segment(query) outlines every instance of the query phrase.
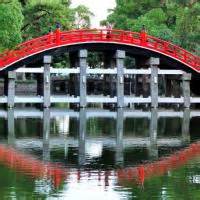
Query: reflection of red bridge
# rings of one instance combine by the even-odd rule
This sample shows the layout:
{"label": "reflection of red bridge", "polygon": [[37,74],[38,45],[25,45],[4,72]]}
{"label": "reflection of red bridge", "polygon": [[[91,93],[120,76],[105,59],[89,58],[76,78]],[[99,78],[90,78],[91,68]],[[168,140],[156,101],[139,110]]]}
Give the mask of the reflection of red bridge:
{"label": "reflection of red bridge", "polygon": [[[94,174],[90,169],[87,171],[83,170],[79,170],[75,171],[77,177],[77,181],[81,180],[82,177],[86,177],[90,178],[94,175],[94,180],[96,177],[98,181],[104,180],[105,186],[109,184],[110,176],[114,176],[118,178],[119,183],[123,184],[124,182],[129,181],[135,181],[143,184],[145,180],[153,176],[158,176],[162,175],[168,171],[175,169],[183,165],[200,154],[200,142],[192,144],[187,148],[183,150],[177,152],[171,156],[162,158],[161,160],[150,163],[136,167],[130,167],[122,169],[119,169],[113,172],[111,171],[103,171],[105,172],[100,171]],[[70,174],[63,166],[56,164],[49,163],[45,163],[33,158],[29,155],[24,154],[17,151],[12,148],[4,146],[5,145],[0,145],[0,162],[6,166],[17,171],[25,174],[30,176],[34,178],[47,178],[52,180],[55,187],[58,187]]]}
{"label": "reflection of red bridge", "polygon": [[153,176],[158,176],[162,175],[168,171],[171,170],[175,169],[182,166],[183,165],[193,158],[199,155],[200,153],[200,142],[192,144],[189,147],[183,150],[179,151],[172,155],[168,157],[165,157],[158,161],[139,166],[140,167],[132,167],[124,169],[118,170],[117,173],[119,181],[124,181],[131,180],[135,179],[141,183],[143,183],[145,179],[149,178]]}
{"label": "reflection of red bridge", "polygon": [[66,176],[67,175],[66,171],[62,170],[62,168],[55,164],[45,163],[33,158],[29,155],[24,154],[19,152],[12,148],[4,146],[5,145],[0,145],[0,162],[1,162],[8,167],[22,173],[30,176],[34,178],[45,178],[43,177],[49,178],[52,180],[55,187],[58,187]]}

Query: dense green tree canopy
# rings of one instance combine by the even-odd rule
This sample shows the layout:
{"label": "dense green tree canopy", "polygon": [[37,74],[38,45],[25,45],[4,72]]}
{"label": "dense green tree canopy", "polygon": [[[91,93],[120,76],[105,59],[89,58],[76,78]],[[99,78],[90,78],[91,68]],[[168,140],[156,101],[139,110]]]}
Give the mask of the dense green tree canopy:
{"label": "dense green tree canopy", "polygon": [[[110,14],[106,20],[101,23],[103,24],[108,23],[113,23],[115,28],[136,31],[140,31],[142,26],[144,24],[149,34],[171,41],[197,54],[200,54],[200,4],[198,0],[116,0],[116,7],[110,11]],[[88,8],[82,5],[72,9],[70,6],[71,2],[70,0],[0,0],[0,51],[12,48],[22,41],[29,39],[48,33],[50,29],[55,30],[55,24],[59,22],[64,30],[67,30],[77,28],[86,28],[90,27],[90,17],[93,15]]]}
{"label": "dense green tree canopy", "polygon": [[110,11],[110,14],[106,20],[101,23],[104,24],[108,22],[114,24],[114,28],[136,31],[140,31],[142,26],[144,24],[149,34],[167,40],[169,40],[187,49],[196,53],[196,54],[200,54],[200,43],[199,45],[200,37],[200,3],[196,0],[116,0],[116,7]]}
{"label": "dense green tree canopy", "polygon": [[2,51],[8,48],[11,48],[22,41],[21,33],[21,29],[23,24],[23,20],[22,9],[21,4],[16,0],[11,0],[7,1],[0,1],[0,51]]}
{"label": "dense green tree canopy", "polygon": [[91,24],[90,23],[90,17],[94,15],[87,7],[83,5],[80,5],[73,10],[74,15],[72,16],[76,17],[74,19],[73,27],[77,29],[82,28],[89,28]]}
{"label": "dense green tree canopy", "polygon": [[55,28],[55,24],[58,22],[62,25],[63,29],[67,30],[72,28],[73,16],[72,9],[69,8],[69,4],[64,1],[58,0],[42,0],[44,1],[36,0],[28,0],[24,7],[23,12],[25,18],[24,19],[24,24],[22,28],[22,33],[24,38],[30,38],[35,37],[48,33],[51,28]]}
{"label": "dense green tree canopy", "polygon": [[47,33],[51,30],[55,30],[56,24],[60,24],[63,30],[67,30],[77,28],[88,28],[90,25],[90,17],[93,15],[86,6],[81,5],[75,8],[71,8],[70,5],[71,4],[70,0],[0,0],[0,51],[14,47],[23,40],[27,40]]}

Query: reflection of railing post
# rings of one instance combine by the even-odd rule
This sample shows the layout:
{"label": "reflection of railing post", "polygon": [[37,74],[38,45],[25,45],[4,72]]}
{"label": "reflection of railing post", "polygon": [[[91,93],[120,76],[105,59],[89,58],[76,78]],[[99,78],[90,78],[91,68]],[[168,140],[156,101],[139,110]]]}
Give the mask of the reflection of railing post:
{"label": "reflection of railing post", "polygon": [[85,50],[80,50],[79,53],[79,59],[80,75],[80,107],[82,107],[82,108],[87,106],[87,76],[86,72],[87,66],[87,50],[83,49]]}
{"label": "reflection of railing post", "polygon": [[188,144],[189,144],[190,140],[190,129],[189,131],[190,127],[190,109],[186,108],[185,108],[183,113],[182,126],[182,137],[183,143]]}
{"label": "reflection of railing post", "polygon": [[150,139],[149,154],[150,159],[156,159],[158,158],[158,154],[157,139],[157,132],[158,120],[158,116],[157,109],[152,109],[151,112],[150,130]]}
{"label": "reflection of railing post", "polygon": [[44,100],[43,104],[45,105],[42,105],[46,108],[50,107],[51,103],[50,101],[51,91],[51,82],[50,77],[51,79],[50,72],[50,65],[52,61],[52,57],[50,56],[44,56],[44,67],[43,82],[44,80],[43,85],[43,96]]}
{"label": "reflection of railing post", "polygon": [[117,75],[117,107],[120,108],[124,107],[124,63],[125,55],[125,51],[117,50],[116,53],[116,59]]}
{"label": "reflection of railing post", "polygon": [[50,152],[49,145],[50,129],[50,110],[47,108],[48,109],[44,109],[43,112],[43,160],[45,161],[49,161],[50,159]]}
{"label": "reflection of railing post", "polygon": [[85,147],[86,127],[87,123],[86,114],[86,110],[83,108],[80,109],[79,118],[79,147],[78,162],[80,166],[83,165],[84,165],[85,161]]}
{"label": "reflection of railing post", "polygon": [[124,121],[124,112],[122,108],[118,108],[117,111],[116,129],[117,134],[116,137],[116,156],[115,154],[116,160],[116,164],[122,165],[124,161],[123,152],[123,135],[124,123],[123,125]]}
{"label": "reflection of railing post", "polygon": [[15,145],[15,123],[14,114],[14,110],[12,109],[8,109],[7,114],[7,122],[8,138],[8,145],[13,145],[11,146]]}

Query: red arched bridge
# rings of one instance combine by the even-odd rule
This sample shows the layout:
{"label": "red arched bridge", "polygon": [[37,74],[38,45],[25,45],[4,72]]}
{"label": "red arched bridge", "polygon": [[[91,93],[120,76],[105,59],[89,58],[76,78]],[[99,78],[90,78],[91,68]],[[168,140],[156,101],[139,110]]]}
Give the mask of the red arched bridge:
{"label": "red arched bridge", "polygon": [[58,28],[54,33],[50,33],[41,37],[30,40],[19,45],[13,50],[7,51],[0,55],[0,69],[2,70],[8,68],[13,65],[30,57],[50,50],[59,48],[65,46],[77,45],[82,44],[89,44],[93,43],[98,44],[105,44],[103,45],[112,44],[123,45],[137,48],[147,52],[153,53],[157,53],[157,55],[162,55],[168,58],[178,62],[186,66],[199,73],[200,73],[200,57],[193,54],[182,48],[171,43],[149,35],[143,32],[143,33],[134,32],[119,30],[106,30],[98,29],[80,30],[76,30],[61,32]]}
{"label": "red arched bridge", "polygon": [[[200,92],[198,87],[200,72],[200,57],[189,52],[169,42],[154,37],[149,35],[144,31],[140,33],[120,30],[94,29],[84,30],[75,30],[62,32],[58,28],[56,31],[20,44],[15,49],[7,51],[0,55],[0,75],[7,73],[5,80],[4,88],[5,96],[0,99],[0,103],[7,103],[9,107],[13,107],[15,103],[43,103],[45,107],[50,107],[51,103],[79,103],[80,107],[85,107],[90,103],[116,104],[120,108],[135,103],[142,103],[151,104],[155,109],[159,104],[174,103],[184,104],[185,107],[190,107],[190,103],[200,103],[200,98],[192,98],[190,94],[190,82],[192,73],[191,89],[196,95]],[[36,97],[19,97],[15,92],[15,73],[43,73],[43,76],[37,75],[38,88]],[[67,85],[69,86],[64,96],[56,96],[51,93],[54,84],[51,84],[51,73],[68,75]],[[55,69],[51,67],[53,55],[58,55],[67,52],[69,53],[70,66],[63,69]],[[99,67],[94,68],[88,65],[88,51],[99,51],[103,52],[103,65]],[[130,56],[135,62],[131,68],[126,67],[125,56]],[[43,66],[43,68],[35,69],[38,64]],[[14,70],[23,66],[27,69]],[[177,78],[170,78],[175,75]],[[34,65],[34,69],[29,67]],[[163,93],[160,97],[157,95]],[[161,87],[162,91],[158,92]],[[41,62],[43,57],[43,64]]]}

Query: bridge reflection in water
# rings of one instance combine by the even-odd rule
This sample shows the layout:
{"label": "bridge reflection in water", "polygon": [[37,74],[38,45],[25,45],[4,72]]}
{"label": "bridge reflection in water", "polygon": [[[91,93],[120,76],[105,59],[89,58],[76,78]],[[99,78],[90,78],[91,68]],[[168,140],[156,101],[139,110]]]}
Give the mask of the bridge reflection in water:
{"label": "bridge reflection in water", "polygon": [[[112,111],[93,109],[80,109],[80,111],[52,109],[44,109],[43,111],[35,109],[10,109],[0,111],[0,118],[5,118],[7,122],[7,143],[3,138],[0,147],[0,162],[8,167],[37,179],[51,179],[54,187],[58,187],[66,180],[75,179],[79,182],[83,179],[94,180],[102,182],[104,186],[118,182],[123,185],[128,181],[134,181],[143,184],[146,178],[149,178],[155,175],[162,175],[168,171],[181,166],[200,153],[200,143],[197,142],[190,145],[190,118],[196,117],[200,117],[200,112],[187,109],[182,111],[164,110],[153,109],[149,111],[119,109]],[[27,132],[26,137],[18,136],[16,124],[15,120],[28,119],[32,119],[37,118],[42,119],[42,123],[40,123],[42,134],[36,132],[40,129],[37,123],[33,126],[27,126]],[[162,119],[169,119],[170,117],[173,121],[179,119],[179,129],[181,132],[178,136],[172,133],[166,135],[162,133],[166,131],[162,123]],[[87,123],[95,119],[104,119],[101,125],[102,131],[100,136],[92,131],[88,130]],[[63,127],[59,134],[55,134],[52,128],[53,118],[56,122],[56,131]],[[135,130],[134,126],[144,126],[148,127],[145,131],[145,127],[141,127],[141,136],[137,133],[139,129]],[[108,130],[109,119],[115,120],[114,126],[110,126],[111,130]],[[148,123],[136,123],[139,119],[148,121]],[[74,135],[70,126],[79,133]],[[62,151],[61,155],[58,155],[57,151]],[[35,135],[28,133],[35,131]],[[142,157],[137,158],[139,153]],[[132,155],[128,156],[129,151]],[[94,120],[93,123],[98,123]],[[74,149],[78,150],[73,152]]]}

